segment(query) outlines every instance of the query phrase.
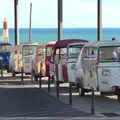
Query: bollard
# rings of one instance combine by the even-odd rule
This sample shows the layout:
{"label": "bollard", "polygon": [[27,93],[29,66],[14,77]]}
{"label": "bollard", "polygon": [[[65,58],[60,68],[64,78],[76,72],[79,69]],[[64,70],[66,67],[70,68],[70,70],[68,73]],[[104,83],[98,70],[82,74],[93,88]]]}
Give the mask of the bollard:
{"label": "bollard", "polygon": [[69,105],[72,105],[72,84],[73,83],[69,82]]}
{"label": "bollard", "polygon": [[50,80],[50,75],[48,78],[48,92],[50,92],[50,83],[51,85]]}
{"label": "bollard", "polygon": [[21,80],[23,83],[23,66],[21,69]]}
{"label": "bollard", "polygon": [[56,86],[57,98],[59,98],[59,81],[57,76]]}
{"label": "bollard", "polygon": [[41,72],[40,70],[39,77],[39,88],[41,88]]}
{"label": "bollard", "polygon": [[95,113],[95,97],[94,92],[94,88],[92,86],[92,95],[91,108],[91,114],[94,115]]}
{"label": "bollard", "polygon": [[33,82],[33,70],[31,70],[31,85]]}
{"label": "bollard", "polygon": [[3,67],[1,67],[1,77],[3,77]]}

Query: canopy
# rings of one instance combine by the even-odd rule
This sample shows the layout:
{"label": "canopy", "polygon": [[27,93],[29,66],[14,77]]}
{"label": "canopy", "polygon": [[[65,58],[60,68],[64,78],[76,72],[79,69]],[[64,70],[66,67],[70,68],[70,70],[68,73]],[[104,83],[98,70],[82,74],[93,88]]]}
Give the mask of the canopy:
{"label": "canopy", "polygon": [[88,40],[80,39],[65,39],[63,40],[57,41],[55,45],[54,44],[54,48],[66,48],[68,44],[69,45],[71,43],[79,43],[86,42],[87,44]]}

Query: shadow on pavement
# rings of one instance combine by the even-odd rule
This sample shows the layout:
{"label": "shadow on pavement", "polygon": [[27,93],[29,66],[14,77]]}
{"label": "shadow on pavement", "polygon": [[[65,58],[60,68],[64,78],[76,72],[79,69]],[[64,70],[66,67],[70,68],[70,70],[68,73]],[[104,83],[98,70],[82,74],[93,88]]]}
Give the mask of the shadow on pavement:
{"label": "shadow on pavement", "polygon": [[14,89],[16,88],[12,89],[5,89],[1,91],[0,92],[0,117],[39,117],[62,117],[82,117],[89,115],[87,113],[74,109],[67,105],[63,103],[54,97],[50,95],[46,92],[40,89],[36,88],[27,88],[18,89],[20,88]]}

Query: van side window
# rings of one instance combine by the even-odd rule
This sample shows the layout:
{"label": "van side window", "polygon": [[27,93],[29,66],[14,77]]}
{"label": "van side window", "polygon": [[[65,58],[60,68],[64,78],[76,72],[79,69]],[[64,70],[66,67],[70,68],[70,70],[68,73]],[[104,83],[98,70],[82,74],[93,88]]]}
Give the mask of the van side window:
{"label": "van side window", "polygon": [[98,56],[98,52],[97,48],[95,48],[91,47],[90,50],[90,54],[91,58],[96,58],[96,60]]}
{"label": "van side window", "polygon": [[61,48],[60,51],[60,58],[62,59],[66,59],[67,57],[67,48]]}
{"label": "van side window", "polygon": [[84,48],[83,53],[83,57],[86,58],[90,58],[90,53],[89,48],[85,47],[87,48]]}
{"label": "van side window", "polygon": [[51,61],[54,62],[54,50],[53,48],[51,55]]}
{"label": "van side window", "polygon": [[15,54],[17,54],[17,50],[15,50]]}
{"label": "van side window", "polygon": [[54,60],[57,64],[59,60],[59,53],[60,49],[56,49],[55,52],[54,56]]}

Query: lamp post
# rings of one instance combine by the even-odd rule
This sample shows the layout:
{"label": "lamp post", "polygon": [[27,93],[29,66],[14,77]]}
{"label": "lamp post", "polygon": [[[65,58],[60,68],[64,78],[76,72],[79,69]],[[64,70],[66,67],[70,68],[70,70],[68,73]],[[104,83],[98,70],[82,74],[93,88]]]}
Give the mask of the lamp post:
{"label": "lamp post", "polygon": [[98,11],[97,9],[97,14],[98,18],[97,16],[98,20],[97,18],[97,25],[98,23],[97,27],[98,31],[97,32],[97,38],[98,36],[97,40],[99,41],[102,40],[102,0],[97,0],[97,7]]}
{"label": "lamp post", "polygon": [[33,41],[32,40],[32,31],[31,27],[32,15],[32,2],[30,5],[30,12],[29,25],[29,42]]}
{"label": "lamp post", "polygon": [[14,20],[15,34],[15,45],[18,45],[19,43],[19,36],[18,23],[18,0],[14,0]]}
{"label": "lamp post", "polygon": [[58,41],[62,39],[62,30],[63,24],[63,20],[62,17],[63,19],[62,10],[62,3],[63,1],[62,0],[58,0]]}

